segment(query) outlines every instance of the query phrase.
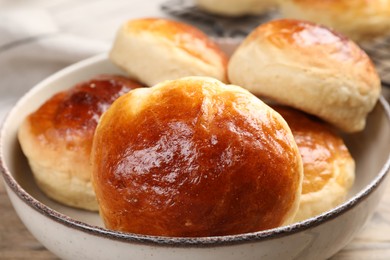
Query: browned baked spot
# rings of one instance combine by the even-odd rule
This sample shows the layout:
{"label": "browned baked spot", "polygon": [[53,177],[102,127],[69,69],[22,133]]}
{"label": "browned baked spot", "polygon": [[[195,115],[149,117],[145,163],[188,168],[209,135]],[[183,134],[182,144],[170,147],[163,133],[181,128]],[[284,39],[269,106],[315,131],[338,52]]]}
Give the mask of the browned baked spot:
{"label": "browned baked spot", "polygon": [[55,143],[67,143],[68,150],[75,150],[79,149],[83,152],[89,153],[91,149],[92,140],[95,129],[102,113],[106,111],[113,101],[122,95],[135,88],[142,87],[139,83],[122,76],[108,75],[100,75],[86,82],[81,83],[69,89],[55,95],[44,103],[37,111],[28,116],[28,121],[33,135],[37,136],[36,140],[43,145],[51,146],[55,150]]}

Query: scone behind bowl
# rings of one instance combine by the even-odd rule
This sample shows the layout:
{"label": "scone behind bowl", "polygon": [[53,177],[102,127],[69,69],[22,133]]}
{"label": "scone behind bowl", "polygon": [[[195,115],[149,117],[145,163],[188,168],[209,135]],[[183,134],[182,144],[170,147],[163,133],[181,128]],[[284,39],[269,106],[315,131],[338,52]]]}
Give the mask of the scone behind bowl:
{"label": "scone behind bowl", "polygon": [[230,17],[237,17],[247,15],[258,15],[267,12],[271,8],[275,6],[278,0],[196,0],[197,6],[201,9],[212,14]]}
{"label": "scone behind bowl", "polygon": [[286,18],[300,19],[315,22],[330,27],[356,41],[370,41],[374,38],[384,36],[390,33],[390,0],[279,0],[282,16]]}
{"label": "scone behind bowl", "polygon": [[70,89],[56,94],[23,121],[19,129],[18,138],[23,152],[27,158],[38,187],[49,197],[66,205],[78,208],[96,211],[98,207],[94,191],[91,182],[91,174],[90,155],[93,136],[96,126],[101,115],[116,98],[134,88],[141,87],[141,85],[129,79],[119,76],[101,75],[89,81],[81,83]]}

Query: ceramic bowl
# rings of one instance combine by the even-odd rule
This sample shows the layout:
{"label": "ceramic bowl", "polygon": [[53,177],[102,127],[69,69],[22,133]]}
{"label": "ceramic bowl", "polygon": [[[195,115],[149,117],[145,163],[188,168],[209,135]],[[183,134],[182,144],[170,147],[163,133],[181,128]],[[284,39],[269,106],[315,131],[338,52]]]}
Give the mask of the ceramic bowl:
{"label": "ceramic bowl", "polygon": [[6,185],[6,190],[17,213],[26,226],[41,243],[55,254],[64,259],[225,259],[324,259],[330,257],[346,245],[363,226],[370,217],[383,194],[390,166],[390,111],[385,99],[381,98],[369,117],[366,129],[362,132],[344,137],[357,164],[356,181],[345,203],[318,216],[296,224],[259,232],[228,236],[191,238],[174,238],[149,236],[118,232],[105,229],[97,213],[88,212],[67,207],[50,200],[40,192],[33,179],[25,157],[22,153],[17,138],[17,130],[22,120],[55,93],[101,73],[121,73],[118,69],[109,62],[106,55],[100,55],[71,66],[53,75],[36,86],[20,99],[4,121],[1,132],[1,168]]}

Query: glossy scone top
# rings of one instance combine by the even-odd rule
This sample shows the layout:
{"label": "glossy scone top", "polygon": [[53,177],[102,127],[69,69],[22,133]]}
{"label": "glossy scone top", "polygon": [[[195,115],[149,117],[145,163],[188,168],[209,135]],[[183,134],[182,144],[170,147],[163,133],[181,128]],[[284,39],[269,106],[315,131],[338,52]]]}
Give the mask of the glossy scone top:
{"label": "glossy scone top", "polygon": [[111,229],[143,234],[167,236],[209,236],[235,234],[262,230],[279,226],[291,222],[297,208],[301,191],[302,169],[300,156],[292,135],[284,120],[265,104],[242,88],[225,84],[210,78],[191,77],[178,80],[165,82],[149,89],[137,89],[119,98],[103,116],[97,128],[92,148],[93,182],[100,207],[100,212],[107,227]]}
{"label": "glossy scone top", "polygon": [[170,20],[158,18],[144,18],[131,20],[123,24],[119,30],[110,52],[110,59],[117,65],[126,71],[129,75],[150,86],[154,85],[165,80],[170,80],[187,76],[209,76],[226,82],[226,75],[227,57],[211,39],[205,34],[198,29],[188,24]]}
{"label": "glossy scone top", "polygon": [[355,132],[364,129],[367,112],[372,110],[379,97],[381,87],[379,77],[372,62],[365,52],[354,43],[341,35],[327,28],[308,22],[284,19],[271,21],[258,27],[246,38],[233,55],[229,63],[228,72],[230,81],[234,84],[243,86],[258,95],[265,96],[282,103],[315,115],[333,124],[347,132]]}
{"label": "glossy scone top", "polygon": [[390,33],[390,0],[301,0],[282,0],[280,4],[282,14],[286,17],[307,20],[319,23],[330,27],[346,35],[356,41],[369,40],[373,37],[381,36]]}
{"label": "glossy scone top", "polygon": [[351,155],[342,138],[325,123],[315,118],[291,108],[279,106],[272,106],[276,111],[280,113],[287,122],[290,127],[293,134],[302,158],[304,173],[302,188],[302,194],[299,209],[294,221],[301,221],[317,215],[335,207],[344,201],[348,192],[353,184],[355,176],[355,165],[354,160]]}
{"label": "glossy scone top", "polygon": [[122,76],[106,75],[100,75],[88,81],[80,83],[70,89],[56,94],[25,119],[19,130],[19,139],[24,153],[27,157],[39,186],[49,196],[67,205],[96,210],[97,206],[90,179],[91,171],[89,160],[94,131],[102,113],[108,108],[115,99],[133,89],[142,85]]}

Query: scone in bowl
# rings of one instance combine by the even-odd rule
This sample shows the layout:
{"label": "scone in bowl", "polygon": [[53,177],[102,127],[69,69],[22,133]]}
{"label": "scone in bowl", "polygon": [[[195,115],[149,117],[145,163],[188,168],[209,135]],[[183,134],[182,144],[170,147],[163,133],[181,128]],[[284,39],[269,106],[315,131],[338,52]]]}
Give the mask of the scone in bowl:
{"label": "scone in bowl", "polygon": [[22,120],[55,93],[102,73],[120,74],[121,72],[108,60],[107,55],[99,55],[71,66],[53,75],[37,85],[19,100],[3,123],[1,133],[1,168],[8,194],[17,213],[31,233],[46,247],[55,254],[64,259],[229,259],[324,259],[330,257],[345,246],[359,231],[371,216],[385,191],[387,178],[390,167],[390,109],[383,96],[368,117],[367,126],[363,132],[344,136],[347,145],[356,161],[356,179],[346,201],[337,207],[316,217],[287,226],[259,232],[227,236],[189,238],[181,237],[175,238],[150,236],[112,231],[105,228],[98,214],[66,207],[47,198],[36,186],[26,159],[23,154],[17,139],[17,132]]}

